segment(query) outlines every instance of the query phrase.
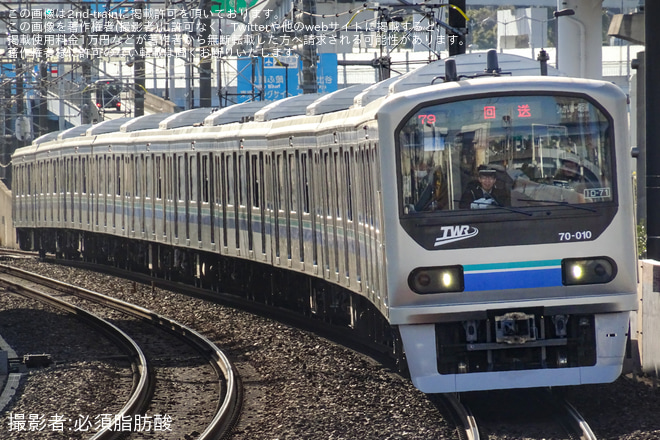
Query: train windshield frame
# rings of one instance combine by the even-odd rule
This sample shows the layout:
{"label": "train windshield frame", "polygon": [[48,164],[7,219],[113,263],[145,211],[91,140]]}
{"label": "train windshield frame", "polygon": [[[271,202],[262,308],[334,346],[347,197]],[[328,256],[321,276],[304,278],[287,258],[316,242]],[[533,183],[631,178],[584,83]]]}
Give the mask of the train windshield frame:
{"label": "train windshield frame", "polygon": [[101,110],[111,110],[121,111],[121,94],[123,87],[122,83],[116,80],[108,79],[100,79],[95,82],[96,102],[97,107]]}
{"label": "train windshield frame", "polygon": [[445,213],[479,215],[493,214],[493,209],[518,212],[559,209],[572,205],[574,214],[585,213],[598,206],[617,204],[614,146],[614,125],[612,117],[601,107],[584,95],[529,92],[516,94],[492,94],[426,104],[414,110],[395,130],[400,211],[402,218],[436,217]]}

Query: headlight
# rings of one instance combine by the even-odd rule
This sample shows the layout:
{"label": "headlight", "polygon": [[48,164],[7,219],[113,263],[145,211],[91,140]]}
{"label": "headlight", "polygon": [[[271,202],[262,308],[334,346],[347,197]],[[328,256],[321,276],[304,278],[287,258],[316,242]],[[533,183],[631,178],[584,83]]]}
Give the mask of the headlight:
{"label": "headlight", "polygon": [[562,280],[564,285],[600,284],[610,282],[616,275],[616,265],[613,260],[606,257],[600,257],[596,258],[574,259],[564,259],[562,262]]}
{"label": "headlight", "polygon": [[460,292],[464,290],[464,285],[463,270],[462,266],[448,266],[446,267],[440,267],[418,268],[412,271],[408,278],[408,284],[413,291],[420,294],[442,293],[451,292]]}

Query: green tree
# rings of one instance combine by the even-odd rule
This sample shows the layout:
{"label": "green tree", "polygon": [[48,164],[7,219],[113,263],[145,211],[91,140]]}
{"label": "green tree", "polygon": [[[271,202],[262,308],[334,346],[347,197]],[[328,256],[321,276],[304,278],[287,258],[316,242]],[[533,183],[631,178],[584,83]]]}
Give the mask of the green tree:
{"label": "green tree", "polygon": [[472,45],[472,50],[484,50],[497,48],[497,15],[495,7],[484,7],[477,9],[468,9],[466,12],[469,18],[468,23],[469,32],[468,37],[468,44]]}

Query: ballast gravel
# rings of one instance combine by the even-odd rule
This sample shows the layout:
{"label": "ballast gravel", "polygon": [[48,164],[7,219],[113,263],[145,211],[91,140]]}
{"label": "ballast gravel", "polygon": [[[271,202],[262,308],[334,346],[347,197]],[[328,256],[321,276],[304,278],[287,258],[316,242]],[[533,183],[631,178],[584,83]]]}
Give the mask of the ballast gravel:
{"label": "ballast gravel", "polygon": [[[452,426],[443,419],[442,410],[435,405],[435,399],[416,390],[409,380],[402,378],[371,359],[313,334],[258,316],[251,315],[242,311],[104,275],[40,262],[33,259],[16,260],[13,265],[119,298],[163,314],[195,329],[216,343],[237,364],[245,389],[243,415],[230,437],[235,440],[322,439],[458,439]],[[648,440],[660,438],[660,390],[646,381],[621,378],[612,384],[566,388],[566,396],[587,420],[599,439]],[[93,417],[105,409],[105,398],[113,395],[113,377],[122,374],[116,372],[89,379],[96,391],[81,395],[67,390],[74,381],[63,374],[64,367],[52,367],[29,373],[40,379],[26,381],[0,421],[0,438],[84,438],[88,437],[9,436],[7,411],[55,411],[59,408],[72,408],[70,414],[80,413]],[[0,302],[0,336],[9,332],[2,317],[17,313],[3,298]],[[541,439],[543,434],[527,433],[523,435],[502,436],[498,439]],[[69,357],[65,347],[43,347],[55,357]],[[43,348],[35,345],[18,346],[13,349],[24,353]],[[51,407],[38,402],[39,399],[58,399]],[[172,430],[186,421],[172,420]],[[87,370],[103,370],[100,365],[92,365]],[[117,410],[108,403],[108,411]]]}

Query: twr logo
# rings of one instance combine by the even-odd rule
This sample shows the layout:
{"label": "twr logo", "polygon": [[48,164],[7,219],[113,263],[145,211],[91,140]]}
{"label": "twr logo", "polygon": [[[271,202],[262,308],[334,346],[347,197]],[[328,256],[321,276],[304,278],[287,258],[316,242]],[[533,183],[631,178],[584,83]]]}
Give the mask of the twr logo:
{"label": "twr logo", "polygon": [[466,225],[456,225],[454,226],[445,226],[441,227],[442,236],[436,238],[434,246],[436,247],[453,242],[470,238],[476,236],[479,232],[477,228]]}

